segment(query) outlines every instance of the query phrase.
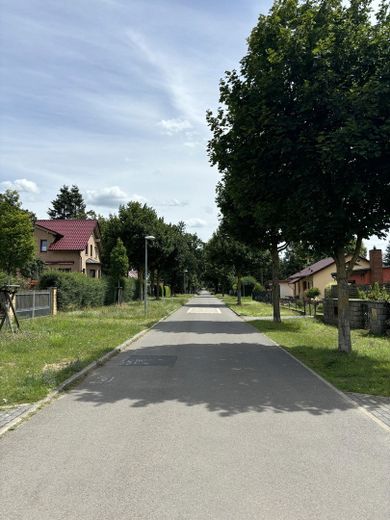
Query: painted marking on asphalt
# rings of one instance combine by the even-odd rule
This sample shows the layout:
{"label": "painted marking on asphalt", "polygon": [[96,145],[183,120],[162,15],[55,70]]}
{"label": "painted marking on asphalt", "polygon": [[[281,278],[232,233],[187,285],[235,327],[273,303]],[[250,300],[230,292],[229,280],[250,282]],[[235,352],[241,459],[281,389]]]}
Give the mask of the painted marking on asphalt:
{"label": "painted marking on asphalt", "polygon": [[204,314],[221,314],[221,310],[217,308],[213,308],[203,307],[205,308],[199,307],[193,307],[189,309],[188,308],[187,313]]}

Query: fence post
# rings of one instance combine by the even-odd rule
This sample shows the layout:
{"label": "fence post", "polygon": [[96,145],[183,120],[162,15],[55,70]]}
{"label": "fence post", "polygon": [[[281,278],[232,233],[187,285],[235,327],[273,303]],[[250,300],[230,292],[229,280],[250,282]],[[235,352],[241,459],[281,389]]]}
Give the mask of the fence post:
{"label": "fence post", "polygon": [[57,287],[51,287],[50,290],[50,311],[53,316],[57,314]]}
{"label": "fence post", "polygon": [[36,317],[35,316],[36,299],[36,293],[34,289],[32,292],[32,318]]}

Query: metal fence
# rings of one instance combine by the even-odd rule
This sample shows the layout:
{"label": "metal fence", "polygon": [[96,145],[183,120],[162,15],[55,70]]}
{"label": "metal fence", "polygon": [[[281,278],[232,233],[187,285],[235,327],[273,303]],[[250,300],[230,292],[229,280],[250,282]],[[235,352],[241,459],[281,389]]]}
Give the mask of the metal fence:
{"label": "metal fence", "polygon": [[31,318],[49,315],[51,314],[51,290],[40,290],[38,291],[18,291],[15,296],[16,298],[15,307],[18,318]]}

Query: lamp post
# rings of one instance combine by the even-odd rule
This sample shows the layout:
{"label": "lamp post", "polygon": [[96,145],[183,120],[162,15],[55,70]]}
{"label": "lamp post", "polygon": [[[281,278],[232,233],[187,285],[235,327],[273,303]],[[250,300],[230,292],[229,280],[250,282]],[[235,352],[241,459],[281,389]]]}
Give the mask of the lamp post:
{"label": "lamp post", "polygon": [[148,268],[148,240],[154,240],[155,238],[154,236],[148,235],[149,236],[145,236],[145,259],[144,280],[144,310],[145,316],[147,313],[147,288]]}
{"label": "lamp post", "polygon": [[186,269],[184,269],[183,274],[183,294],[186,294],[186,273],[188,273],[188,270]]}

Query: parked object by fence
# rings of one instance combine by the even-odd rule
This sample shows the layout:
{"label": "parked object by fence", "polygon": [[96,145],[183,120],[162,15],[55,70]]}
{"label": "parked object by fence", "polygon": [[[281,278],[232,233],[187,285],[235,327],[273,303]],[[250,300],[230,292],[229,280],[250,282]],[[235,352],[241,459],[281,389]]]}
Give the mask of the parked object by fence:
{"label": "parked object by fence", "polygon": [[21,291],[16,294],[15,303],[16,314],[20,318],[32,318],[56,314],[57,310],[57,292],[56,288],[50,288],[52,289],[40,290]]}
{"label": "parked object by fence", "polygon": [[18,318],[15,309],[15,295],[20,285],[5,285],[0,288],[0,331],[5,323],[13,333],[15,330],[15,324],[17,329],[20,329]]}

